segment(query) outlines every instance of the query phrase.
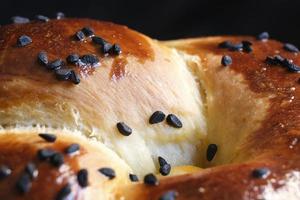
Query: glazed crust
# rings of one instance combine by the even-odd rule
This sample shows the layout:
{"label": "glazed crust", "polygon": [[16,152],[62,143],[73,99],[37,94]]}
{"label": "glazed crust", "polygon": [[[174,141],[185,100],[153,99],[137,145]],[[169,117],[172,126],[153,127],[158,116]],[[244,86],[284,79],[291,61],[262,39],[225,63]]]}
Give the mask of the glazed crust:
{"label": "glazed crust", "polygon": [[[298,54],[285,51],[282,43],[272,40],[261,42],[252,37],[212,37],[162,42],[158,42],[122,26],[86,19],[67,19],[65,20],[52,20],[47,23],[34,22],[22,25],[9,25],[0,28],[0,116],[2,132],[0,142],[1,151],[0,164],[8,165],[13,171],[10,177],[0,180],[0,199],[53,199],[62,185],[68,182],[72,185],[72,195],[77,199],[158,199],[166,192],[172,190],[178,193],[177,199],[300,199],[299,148],[299,82],[299,75],[279,66],[270,65],[265,62],[266,57],[278,54],[300,65],[300,58]],[[87,54],[94,54],[99,57],[101,66],[97,68],[89,67],[68,66],[80,74],[81,82],[78,86],[70,82],[57,80],[54,75],[37,62],[37,54],[42,50],[47,51],[50,61],[59,58],[65,59],[70,53]],[[150,172],[157,173],[157,164],[156,157],[161,155],[173,165],[196,165],[206,168],[195,173],[161,178],[159,186],[148,186],[142,183],[129,183],[128,174],[132,172],[141,176]],[[47,162],[39,162],[36,157],[37,150],[46,146],[60,152],[67,146],[74,142],[79,143],[82,148],[79,154],[72,157],[65,156],[65,164],[68,168],[67,173],[59,184],[56,180],[63,174]],[[120,44],[123,53],[119,56],[103,55],[97,46],[88,39],[82,43],[73,39],[74,33],[86,26],[92,27],[96,34],[111,42]],[[32,185],[32,189],[24,197],[16,192],[15,184],[26,164],[31,161],[38,165],[39,175]],[[149,116],[156,110],[177,114],[183,123],[183,128],[177,130],[166,123],[148,125]],[[235,52],[218,48],[218,44],[226,40],[237,43],[246,40],[252,42],[253,53]],[[74,174],[84,167],[90,172],[89,187],[82,189],[74,179]],[[109,181],[96,171],[102,166],[113,167],[117,174],[116,178]],[[130,136],[125,137],[118,132],[115,124],[120,121],[124,121],[134,130]],[[55,143],[46,143],[37,134],[42,131],[54,133],[59,137]],[[212,143],[218,144],[218,150],[212,161],[207,161],[205,157],[207,146]],[[24,48],[15,47],[18,36],[26,34],[34,41]],[[270,171],[265,178],[253,178],[253,170],[266,167]],[[221,65],[222,55],[229,55],[234,63],[227,67]]]}

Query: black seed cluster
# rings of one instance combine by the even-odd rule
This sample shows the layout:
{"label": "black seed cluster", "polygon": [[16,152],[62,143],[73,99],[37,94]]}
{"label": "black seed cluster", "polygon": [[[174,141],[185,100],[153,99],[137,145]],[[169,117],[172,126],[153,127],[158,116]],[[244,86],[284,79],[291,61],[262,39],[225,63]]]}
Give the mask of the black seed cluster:
{"label": "black seed cluster", "polygon": [[116,177],[115,171],[111,168],[103,167],[105,168],[100,168],[98,171],[102,174],[110,179],[110,180]]}
{"label": "black seed cluster", "polygon": [[30,21],[28,18],[20,16],[15,16],[11,18],[12,22],[16,24],[20,24],[29,23]]}
{"label": "black seed cluster", "polygon": [[257,40],[263,41],[267,41],[270,37],[270,36],[268,32],[263,32],[261,33],[257,36]]}
{"label": "black seed cluster", "polygon": [[80,41],[82,41],[86,39],[87,38],[92,37],[94,36],[94,32],[92,28],[88,27],[85,27],[83,28],[79,31],[75,33],[75,38]]}
{"label": "black seed cluster", "polygon": [[1,165],[0,168],[0,180],[1,180],[9,176],[12,172],[12,171],[9,167],[5,165]]}
{"label": "black seed cluster", "polygon": [[83,186],[83,188],[88,186],[88,171],[86,169],[82,169],[80,170],[79,170],[77,174],[77,179],[78,183],[82,188]]}
{"label": "black seed cluster", "polygon": [[168,191],[161,195],[159,199],[160,200],[175,200],[177,198],[178,194],[177,192],[172,190],[173,191]]}
{"label": "black seed cluster", "polygon": [[68,154],[72,154],[80,150],[80,145],[76,143],[74,143],[70,145],[65,149],[65,153]]}
{"label": "black seed cluster", "polygon": [[171,126],[175,128],[182,128],[182,123],[179,118],[175,115],[173,114],[169,114],[166,119],[167,123]]}
{"label": "black seed cluster", "polygon": [[146,175],[145,174],[144,180],[144,184],[149,185],[155,186],[159,184],[159,182],[155,175],[151,173]]}
{"label": "black seed cluster", "polygon": [[28,45],[33,42],[32,41],[32,40],[29,36],[25,35],[23,35],[19,37],[17,41],[17,46],[19,47],[23,47]]}
{"label": "black seed cluster", "polygon": [[[65,62],[61,59],[57,59],[51,62],[48,61],[48,57],[46,52],[45,51],[41,51],[38,55],[38,61],[41,65],[45,66],[48,70],[52,70],[58,80],[64,80],[73,82],[74,84],[78,84],[80,83],[80,79],[77,73],[73,70],[65,68],[63,68],[65,64]],[[75,56],[77,55],[73,54],[67,57],[67,59],[68,62],[74,61],[76,59]]]}
{"label": "black seed cluster", "polygon": [[56,200],[66,200],[67,198],[71,193],[71,186],[70,184],[66,184],[58,193],[56,197]]}
{"label": "black seed cluster", "polygon": [[118,130],[122,135],[127,136],[131,135],[132,131],[132,129],[127,125],[123,122],[118,122],[117,125],[116,124]]}
{"label": "black seed cluster", "polygon": [[164,176],[166,176],[170,173],[171,169],[171,165],[168,163],[167,162],[165,159],[159,156],[158,159],[160,168],[159,169],[160,174]]}
{"label": "black seed cluster", "polygon": [[122,51],[120,45],[116,44],[110,44],[109,42],[98,36],[94,36],[92,39],[93,43],[97,44],[95,45],[100,45],[101,52],[104,54],[108,54],[110,53],[114,55],[120,55]]}
{"label": "black seed cluster", "polygon": [[230,56],[226,55],[224,56],[223,56],[221,60],[221,64],[224,66],[228,66],[232,64],[232,58]]}
{"label": "black seed cluster", "polygon": [[243,51],[247,53],[253,52],[252,51],[252,47],[251,49],[252,43],[248,41],[243,41],[240,43],[235,44],[229,41],[223,41],[225,42],[221,42],[218,46],[219,48],[228,49],[230,51]]}
{"label": "black seed cluster", "polygon": [[257,168],[259,169],[254,169],[252,172],[252,176],[255,178],[265,178],[270,174],[270,170],[267,168]]}
{"label": "black seed cluster", "polygon": [[44,22],[48,22],[50,20],[47,16],[41,15],[36,15],[36,19],[39,21]]}
{"label": "black seed cluster", "polygon": [[299,49],[294,45],[289,43],[285,43],[283,47],[285,50],[293,53],[298,53],[299,51]]}
{"label": "black seed cluster", "polygon": [[137,176],[138,175],[133,174],[129,174],[129,178],[131,181],[132,182],[138,182],[139,180]]}
{"label": "black seed cluster", "polygon": [[270,56],[268,56],[265,61],[267,61],[265,62],[271,65],[278,65],[287,69],[292,72],[298,72],[299,74],[300,70],[300,66],[297,65],[293,63],[293,60],[291,60],[284,58],[283,57],[279,55],[276,55],[272,57]]}
{"label": "black seed cluster", "polygon": [[150,125],[151,124],[154,124],[162,122],[165,118],[165,114],[161,111],[155,111],[151,116],[149,120]]}
{"label": "black seed cluster", "polygon": [[212,161],[216,154],[218,149],[218,146],[215,144],[209,144],[207,149],[206,156],[206,157],[208,161]]}
{"label": "black seed cluster", "polygon": [[55,142],[57,138],[56,135],[47,133],[41,133],[38,135],[46,141],[49,142]]}
{"label": "black seed cluster", "polygon": [[38,150],[37,155],[39,160],[44,161],[49,160],[52,165],[58,167],[59,167],[64,163],[64,159],[63,154],[56,152],[50,149],[45,149],[47,148]]}

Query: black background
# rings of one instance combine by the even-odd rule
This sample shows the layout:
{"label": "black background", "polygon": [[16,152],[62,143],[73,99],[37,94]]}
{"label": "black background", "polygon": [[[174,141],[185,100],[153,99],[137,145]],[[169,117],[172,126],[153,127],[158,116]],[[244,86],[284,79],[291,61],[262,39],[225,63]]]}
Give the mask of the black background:
{"label": "black background", "polygon": [[226,0],[221,1],[215,0],[181,0],[141,1],[93,0],[70,1],[54,0],[50,1],[36,0],[25,0],[21,1],[13,0],[1,0],[0,24],[5,24],[10,23],[11,16],[20,15],[32,18],[37,14],[42,14],[50,17],[54,17],[57,11],[62,11],[69,17],[85,17],[111,21],[125,25],[158,39],[171,39],[210,35],[238,34],[247,35],[257,35],[257,33],[264,31],[268,31],[272,37],[282,41],[294,43],[300,46],[300,0]]}

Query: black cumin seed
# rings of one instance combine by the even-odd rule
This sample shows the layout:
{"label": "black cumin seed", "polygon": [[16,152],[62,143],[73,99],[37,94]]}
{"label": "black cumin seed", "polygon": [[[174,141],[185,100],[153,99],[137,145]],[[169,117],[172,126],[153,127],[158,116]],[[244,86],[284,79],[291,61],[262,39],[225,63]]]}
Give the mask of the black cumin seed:
{"label": "black cumin seed", "polygon": [[269,38],[270,37],[268,32],[263,32],[261,33],[257,36],[257,38],[258,40],[263,41],[267,41]]}
{"label": "black cumin seed", "polygon": [[78,31],[77,33],[76,31],[75,37],[77,40],[82,41],[85,39],[85,35],[82,31]]}
{"label": "black cumin seed", "polygon": [[144,183],[148,185],[154,185],[152,186],[157,185],[159,184],[159,182],[155,175],[151,173],[146,175],[145,175],[144,179]]}
{"label": "black cumin seed", "polygon": [[165,176],[169,174],[171,170],[171,165],[167,163],[167,161],[163,158],[159,156],[158,158],[159,164],[160,166],[159,171],[161,174],[161,175]]}
{"label": "black cumin seed", "polygon": [[58,193],[56,197],[56,200],[66,200],[69,195],[71,192],[71,188],[70,184],[68,184],[64,186]]}
{"label": "black cumin seed", "polygon": [[206,156],[206,157],[208,161],[212,161],[215,156],[217,152],[218,148],[216,144],[209,144],[207,149]]}
{"label": "black cumin seed", "polygon": [[71,75],[71,71],[73,70],[67,69],[57,69],[59,70],[55,70],[55,74],[57,79],[60,80],[69,80]]}
{"label": "black cumin seed", "polygon": [[109,43],[108,42],[104,43],[101,47],[101,50],[103,54],[108,54],[110,51],[112,47],[113,46]]}
{"label": "black cumin seed", "polygon": [[47,69],[52,70],[57,70],[61,68],[63,65],[64,67],[64,63],[63,60],[59,59],[56,60],[52,62],[47,65]]}
{"label": "black cumin seed", "polygon": [[269,169],[264,167],[265,168],[261,168],[255,169],[252,171],[252,176],[255,178],[263,178],[263,179],[267,177],[270,173],[270,170]]}
{"label": "black cumin seed", "polygon": [[294,53],[298,53],[299,51],[299,49],[294,45],[289,43],[285,43],[287,44],[284,44],[283,48],[288,51]]}
{"label": "black cumin seed", "polygon": [[129,178],[131,181],[132,182],[138,182],[139,180],[137,176],[138,175],[133,174],[129,174]]}
{"label": "black cumin seed", "polygon": [[75,84],[79,84],[80,83],[80,79],[78,74],[73,70],[71,71],[70,80]]}
{"label": "black cumin seed", "polygon": [[243,51],[247,53],[249,53],[253,51],[252,46],[251,48],[252,44],[250,41],[242,41],[243,47]]}
{"label": "black cumin seed", "polygon": [[98,170],[99,172],[107,177],[111,180],[111,179],[115,178],[116,175],[114,170],[111,168],[110,168],[104,167],[106,168],[101,168]]}
{"label": "black cumin seed", "polygon": [[164,164],[168,164],[166,160],[163,158],[159,156],[158,159],[160,167],[161,166],[166,165]]}
{"label": "black cumin seed", "polygon": [[46,160],[53,156],[55,153],[53,150],[49,149],[39,149],[37,153],[38,159],[44,161],[42,160]]}
{"label": "black cumin seed", "polygon": [[160,174],[164,176],[166,176],[170,173],[171,169],[171,165],[170,164],[166,164],[162,166],[159,168],[159,170]]}
{"label": "black cumin seed", "polygon": [[267,56],[265,61],[267,64],[274,65],[283,65],[285,59],[279,55],[278,55],[273,56],[275,57]]}
{"label": "black cumin seed", "polygon": [[106,41],[102,38],[97,36],[93,36],[95,37],[92,37],[92,41],[96,44],[99,45],[103,45],[108,42]]}
{"label": "black cumin seed", "polygon": [[72,154],[80,150],[80,145],[76,143],[74,143],[70,145],[65,149],[65,153],[68,154]]}
{"label": "black cumin seed", "polygon": [[149,120],[150,125],[151,124],[154,124],[162,122],[165,118],[165,114],[161,111],[155,111],[151,116]]}
{"label": "black cumin seed", "polygon": [[17,46],[19,47],[23,47],[29,45],[32,41],[32,40],[29,36],[23,35],[19,37],[17,41]]}
{"label": "black cumin seed", "polygon": [[93,66],[99,63],[99,58],[98,60],[97,56],[90,54],[86,55],[84,55],[80,58],[81,62],[85,63],[84,64]]}
{"label": "black cumin seed", "polygon": [[57,138],[56,135],[47,133],[41,133],[38,135],[46,141],[49,142],[55,142]]}
{"label": "black cumin seed", "polygon": [[167,123],[171,126],[175,128],[182,128],[182,123],[179,118],[175,115],[173,114],[169,114],[166,119]]}
{"label": "black cumin seed", "polygon": [[40,53],[39,51],[38,58],[39,63],[46,66],[48,64],[48,60],[47,53],[45,51],[41,51]]}
{"label": "black cumin seed", "polygon": [[286,67],[289,71],[294,72],[300,72],[300,67],[295,64],[294,64],[292,60],[284,59],[283,63],[282,61],[282,66]]}
{"label": "black cumin seed", "polygon": [[117,125],[116,124],[118,130],[122,135],[127,136],[131,135],[132,131],[132,129],[127,125],[123,122],[118,122]]}
{"label": "black cumin seed", "polygon": [[64,159],[63,154],[59,153],[56,153],[50,157],[50,162],[53,166],[58,167],[59,167],[64,163]]}
{"label": "black cumin seed", "polygon": [[25,170],[25,171],[30,177],[32,179],[36,178],[38,175],[38,171],[35,164],[31,162],[30,162],[26,165]]}
{"label": "black cumin seed", "polygon": [[245,41],[247,40],[243,41],[242,42],[243,46],[252,46],[252,43],[249,41]]}
{"label": "black cumin seed", "polygon": [[50,19],[47,17],[43,15],[38,15],[37,14],[36,19],[43,22],[48,22]]}
{"label": "black cumin seed", "polygon": [[159,200],[175,200],[177,198],[178,194],[176,191],[169,191],[165,192],[162,196],[160,196]]}
{"label": "black cumin seed", "polygon": [[276,61],[275,60],[273,57],[269,56],[267,56],[265,62],[270,65],[276,65],[279,63]]}
{"label": "black cumin seed", "polygon": [[88,185],[88,171],[86,169],[83,169],[79,170],[77,174],[77,178],[78,184],[82,187],[87,187]]}
{"label": "black cumin seed", "polygon": [[26,173],[25,173],[23,174],[22,174],[20,178],[18,180],[16,184],[16,188],[19,192],[19,193],[23,194],[28,192],[30,190],[31,186],[31,180],[30,176]]}
{"label": "black cumin seed", "polygon": [[61,19],[65,18],[65,14],[62,12],[57,12],[56,15],[56,19],[60,20]]}
{"label": "black cumin seed", "polygon": [[244,46],[243,49],[244,52],[249,53],[253,51],[252,47],[250,46]]}
{"label": "black cumin seed", "polygon": [[15,16],[10,19],[14,22],[13,23],[17,24],[21,24],[28,23],[31,21],[29,19],[24,17],[19,16]]}
{"label": "black cumin seed", "polygon": [[89,27],[83,27],[85,28],[81,28],[83,29],[81,30],[84,34],[86,37],[90,37],[94,36],[94,31]]}
{"label": "black cumin seed", "polygon": [[0,168],[0,180],[1,180],[9,176],[12,172],[12,171],[9,167],[5,165],[1,165]]}
{"label": "black cumin seed", "polygon": [[70,54],[66,59],[68,63],[75,64],[79,61],[79,55],[77,54]]}
{"label": "black cumin seed", "polygon": [[232,44],[228,49],[231,51],[242,51],[243,49],[243,44],[241,43],[237,43],[239,44]]}
{"label": "black cumin seed", "polygon": [[220,48],[226,48],[224,49],[229,48],[233,45],[232,44],[230,41],[223,41],[225,42],[221,42],[218,46]]}
{"label": "black cumin seed", "polygon": [[275,55],[274,58],[275,61],[279,64],[283,63],[284,59],[284,58],[279,55]]}
{"label": "black cumin seed", "polygon": [[122,51],[120,46],[118,44],[114,44],[111,48],[111,50],[112,54],[116,55],[120,55]]}
{"label": "black cumin seed", "polygon": [[230,56],[226,55],[222,57],[221,64],[224,66],[228,66],[232,64],[232,58]]}

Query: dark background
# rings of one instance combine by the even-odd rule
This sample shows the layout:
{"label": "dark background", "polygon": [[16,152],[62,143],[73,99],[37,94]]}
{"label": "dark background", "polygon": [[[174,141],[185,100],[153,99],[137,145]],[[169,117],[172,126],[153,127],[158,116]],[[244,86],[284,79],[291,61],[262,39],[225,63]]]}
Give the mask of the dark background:
{"label": "dark background", "polygon": [[5,24],[10,23],[11,16],[20,15],[32,18],[37,14],[42,14],[50,17],[54,17],[57,11],[62,11],[69,17],[86,17],[104,20],[107,20],[126,25],[157,39],[171,39],[210,35],[238,34],[249,35],[256,35],[260,32],[264,31],[268,31],[272,37],[282,41],[294,43],[300,46],[300,0],[218,0],[171,0],[149,1],[101,0],[90,0],[72,1],[54,0],[50,1],[40,0],[25,0],[21,1],[13,0],[3,0],[0,4],[0,24]]}

